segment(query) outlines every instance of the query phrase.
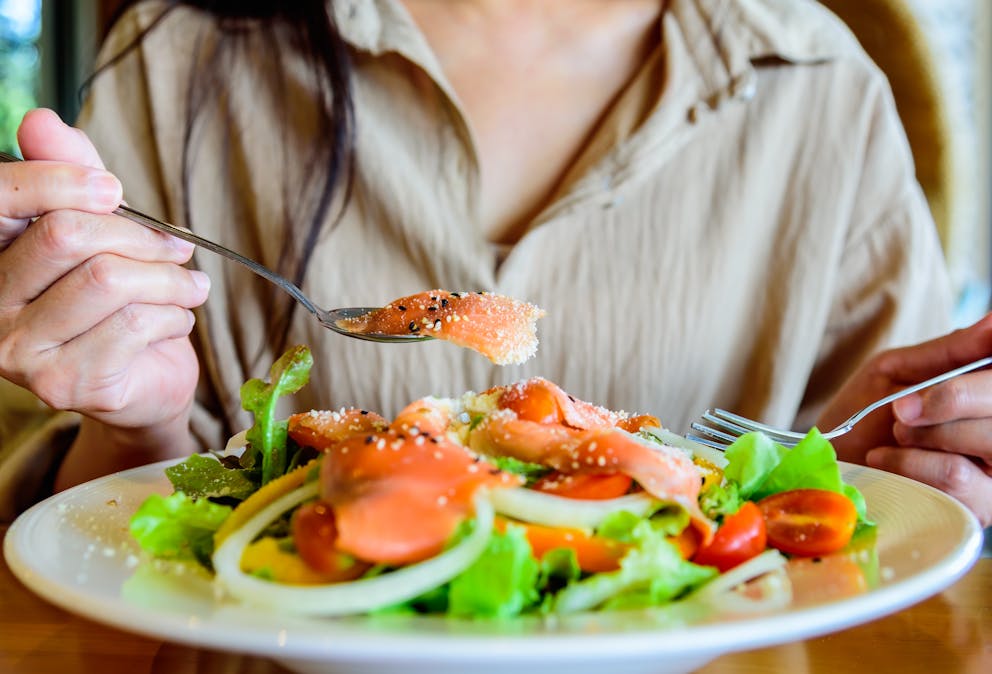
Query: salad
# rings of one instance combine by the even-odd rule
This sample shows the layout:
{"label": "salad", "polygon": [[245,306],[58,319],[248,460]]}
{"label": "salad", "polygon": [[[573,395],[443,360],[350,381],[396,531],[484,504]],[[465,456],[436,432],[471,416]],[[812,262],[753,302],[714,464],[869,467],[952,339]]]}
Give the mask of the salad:
{"label": "salad", "polygon": [[574,398],[546,379],[536,378],[456,398],[426,398],[413,402],[391,421],[369,410],[309,411],[278,419],[275,403],[306,385],[312,363],[310,351],[301,345],[288,351],[272,366],[267,380],[251,379],[241,389],[242,406],[254,415],[253,426],[232,439],[224,453],[192,456],[166,469],[173,493],[148,497],[131,518],[130,531],[148,557],[193,567],[211,576],[222,594],[241,602],[302,615],[323,616],[399,612],[482,618],[655,607],[685,602],[726,603],[762,608],[790,601],[782,570],[789,558],[818,558],[846,549],[857,529],[871,528],[860,492],[843,482],[833,448],[815,429],[790,450],[757,433],[744,436],[722,454],[663,429],[656,417],[615,412]]}

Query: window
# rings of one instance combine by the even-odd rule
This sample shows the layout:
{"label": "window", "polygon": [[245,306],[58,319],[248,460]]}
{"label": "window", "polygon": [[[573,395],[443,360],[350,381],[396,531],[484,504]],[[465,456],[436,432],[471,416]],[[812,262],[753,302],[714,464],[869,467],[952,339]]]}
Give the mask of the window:
{"label": "window", "polygon": [[958,230],[950,251],[951,270],[960,291],[959,324],[970,323],[988,310],[992,272],[990,257],[992,242],[992,206],[989,199],[989,188],[992,181],[992,118],[989,111],[992,100],[992,54],[989,50],[989,41],[992,37],[992,5],[985,0],[909,0],[908,4],[914,11],[930,41],[939,65],[947,99],[955,149],[956,170],[955,175],[958,191],[955,226]]}
{"label": "window", "polygon": [[36,83],[38,78],[40,60],[39,55],[38,41],[41,30],[41,0],[0,0],[0,91],[4,92],[0,100],[0,150],[10,152],[16,150],[16,129],[25,112],[38,104]]}

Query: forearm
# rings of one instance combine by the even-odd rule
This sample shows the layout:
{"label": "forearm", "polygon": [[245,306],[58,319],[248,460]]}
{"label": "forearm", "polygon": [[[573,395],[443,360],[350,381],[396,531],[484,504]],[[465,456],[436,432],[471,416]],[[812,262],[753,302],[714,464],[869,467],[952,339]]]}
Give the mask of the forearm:
{"label": "forearm", "polygon": [[187,412],[171,420],[152,427],[134,429],[113,427],[87,418],[83,419],[77,437],[69,449],[55,477],[55,491],[60,491],[89,480],[121,470],[171,458],[186,456],[200,450],[189,428],[189,413]]}

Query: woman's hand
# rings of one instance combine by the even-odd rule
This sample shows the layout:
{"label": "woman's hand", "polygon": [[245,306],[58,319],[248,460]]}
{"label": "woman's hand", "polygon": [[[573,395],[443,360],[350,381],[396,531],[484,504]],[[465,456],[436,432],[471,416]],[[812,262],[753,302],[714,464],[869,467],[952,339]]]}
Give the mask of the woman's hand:
{"label": "woman's hand", "polygon": [[116,469],[194,450],[187,425],[198,375],[197,360],[188,338],[193,324],[191,309],[205,301],[209,283],[204,274],[181,267],[192,255],[191,245],[110,214],[122,199],[120,182],[105,170],[95,149],[83,133],[64,124],[51,111],[37,110],[26,115],[18,134],[25,162],[0,164],[0,376],[29,389],[54,409],[77,411],[85,416],[82,427],[57,479],[62,487]]}
{"label": "woman's hand", "polygon": [[[889,407],[872,413],[849,433],[833,441],[840,458],[897,473],[934,486],[959,499],[977,515],[983,526],[992,526],[992,370],[983,370],[962,375],[896,401]],[[869,402],[964,364],[992,354],[992,317],[991,313],[969,327],[922,344],[886,351],[873,358],[839,391],[818,422],[819,428],[832,428]]]}

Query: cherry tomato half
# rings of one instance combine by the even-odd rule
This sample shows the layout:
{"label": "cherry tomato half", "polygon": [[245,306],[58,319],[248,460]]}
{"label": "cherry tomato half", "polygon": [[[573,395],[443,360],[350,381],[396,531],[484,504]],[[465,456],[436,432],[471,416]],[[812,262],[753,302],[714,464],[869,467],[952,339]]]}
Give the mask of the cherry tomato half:
{"label": "cherry tomato half", "polygon": [[633,481],[631,477],[622,473],[606,474],[589,474],[567,475],[555,472],[545,476],[537,481],[532,488],[536,490],[562,497],[578,499],[595,500],[604,500],[617,498],[626,494],[630,491]]}
{"label": "cherry tomato half", "polygon": [[854,531],[858,518],[854,503],[842,494],[828,490],[812,489],[797,489],[767,496],[758,503],[765,520],[769,545],[786,553],[808,557],[825,555],[838,551],[847,545]]}
{"label": "cherry tomato half", "polygon": [[766,549],[766,529],[761,510],[752,502],[748,501],[743,504],[736,513],[727,516],[717,530],[709,544],[701,546],[691,560],[697,564],[716,567],[722,573],[756,556]]}
{"label": "cherry tomato half", "polygon": [[291,523],[293,541],[299,555],[309,567],[325,576],[328,581],[342,581],[356,579],[369,568],[369,564],[339,551],[336,547],[337,531],[333,510],[325,503],[317,501],[302,506],[294,513]]}
{"label": "cherry tomato half", "polygon": [[511,387],[504,392],[499,401],[499,408],[508,409],[516,413],[519,419],[544,424],[560,424],[565,420],[555,390],[550,387],[539,382],[531,382],[524,387]]}

